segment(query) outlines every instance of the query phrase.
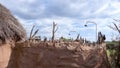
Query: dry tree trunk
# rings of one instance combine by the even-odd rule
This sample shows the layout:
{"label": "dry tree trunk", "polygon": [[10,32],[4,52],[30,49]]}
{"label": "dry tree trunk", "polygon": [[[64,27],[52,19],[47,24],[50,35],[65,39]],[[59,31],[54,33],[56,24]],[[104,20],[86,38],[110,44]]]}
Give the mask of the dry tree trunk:
{"label": "dry tree trunk", "polygon": [[33,30],[35,26],[34,24],[31,30],[30,35],[29,41],[32,37]]}
{"label": "dry tree trunk", "polygon": [[29,42],[29,44],[31,40],[33,43],[33,40],[36,40],[34,38],[37,33],[38,33],[39,29],[37,29],[33,34],[33,31],[35,27],[35,25],[33,25],[33,26],[30,33]]}
{"label": "dry tree trunk", "polygon": [[79,41],[80,34],[78,34],[76,40],[74,41]]}
{"label": "dry tree trunk", "polygon": [[56,32],[58,28],[56,23],[54,22],[53,21],[53,25],[52,36],[52,43],[54,41],[55,35]]}
{"label": "dry tree trunk", "polygon": [[34,38],[37,33],[38,33],[39,29],[37,29],[34,33],[31,38]]}
{"label": "dry tree trunk", "polygon": [[37,29],[33,34],[33,32],[35,25],[33,25],[33,26],[30,33],[30,38],[28,39],[31,39],[38,33],[39,29]]}

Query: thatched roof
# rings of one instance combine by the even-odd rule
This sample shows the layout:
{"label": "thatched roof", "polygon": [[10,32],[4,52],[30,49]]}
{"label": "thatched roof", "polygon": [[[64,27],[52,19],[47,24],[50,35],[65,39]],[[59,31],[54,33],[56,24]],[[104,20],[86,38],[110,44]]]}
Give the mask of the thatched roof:
{"label": "thatched roof", "polygon": [[11,40],[16,41],[14,42],[20,41],[26,38],[26,32],[22,26],[15,17],[11,14],[9,10],[2,5],[0,3],[0,40],[3,42],[7,42],[5,41]]}

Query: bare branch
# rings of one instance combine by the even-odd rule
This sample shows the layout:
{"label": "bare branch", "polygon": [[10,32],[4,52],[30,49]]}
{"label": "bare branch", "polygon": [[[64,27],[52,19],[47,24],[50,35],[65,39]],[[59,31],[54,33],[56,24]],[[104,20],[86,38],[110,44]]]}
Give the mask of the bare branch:
{"label": "bare branch", "polygon": [[[120,26],[119,28],[120,24],[118,26],[116,23],[112,22],[114,26],[110,26],[110,25],[107,26],[114,30],[119,32],[120,34]],[[114,20],[118,22],[118,20],[114,19]]]}
{"label": "bare branch", "polygon": [[57,25],[53,20],[53,24],[52,35],[52,42],[53,42],[55,37],[55,33],[57,30],[58,29]]}
{"label": "bare branch", "polygon": [[113,23],[118,32],[120,33],[120,29],[118,27],[115,23]]}
{"label": "bare branch", "polygon": [[116,19],[112,19],[115,20],[113,21],[120,22],[120,20]]}
{"label": "bare branch", "polygon": [[31,39],[34,27],[36,26],[34,24],[33,26],[30,33],[30,39]]}
{"label": "bare branch", "polygon": [[118,30],[116,28],[111,26],[112,25],[108,25],[108,27],[116,31]]}
{"label": "bare branch", "polygon": [[38,33],[39,29],[37,29],[34,33],[31,38],[32,38]]}
{"label": "bare branch", "polygon": [[58,28],[57,26],[54,32],[55,34],[56,32],[58,29]]}

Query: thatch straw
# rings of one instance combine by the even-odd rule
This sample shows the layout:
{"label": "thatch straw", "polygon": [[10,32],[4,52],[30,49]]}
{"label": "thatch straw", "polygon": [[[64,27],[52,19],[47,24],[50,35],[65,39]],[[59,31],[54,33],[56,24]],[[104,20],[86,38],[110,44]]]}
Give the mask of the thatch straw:
{"label": "thatch straw", "polygon": [[9,10],[0,4],[0,40],[3,42],[7,42],[5,41],[11,40],[16,41],[14,42],[20,41],[24,39],[26,39],[26,32],[22,26],[15,17],[13,17]]}

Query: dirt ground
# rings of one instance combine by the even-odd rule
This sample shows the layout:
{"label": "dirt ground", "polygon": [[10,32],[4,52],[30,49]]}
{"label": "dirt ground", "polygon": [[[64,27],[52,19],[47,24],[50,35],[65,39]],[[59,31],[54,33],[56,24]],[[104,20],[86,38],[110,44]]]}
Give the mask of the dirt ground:
{"label": "dirt ground", "polygon": [[103,48],[93,47],[85,46],[81,46],[77,48],[72,50],[66,49],[68,47],[64,48],[60,48],[49,46],[48,43],[46,47],[46,44],[40,43],[42,44],[37,44],[35,47],[34,44],[30,47],[17,46],[13,49],[10,59],[9,64],[7,68],[110,68],[110,65],[109,65],[107,57],[106,52]]}

